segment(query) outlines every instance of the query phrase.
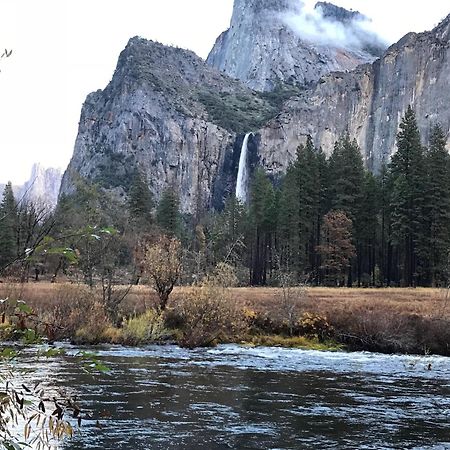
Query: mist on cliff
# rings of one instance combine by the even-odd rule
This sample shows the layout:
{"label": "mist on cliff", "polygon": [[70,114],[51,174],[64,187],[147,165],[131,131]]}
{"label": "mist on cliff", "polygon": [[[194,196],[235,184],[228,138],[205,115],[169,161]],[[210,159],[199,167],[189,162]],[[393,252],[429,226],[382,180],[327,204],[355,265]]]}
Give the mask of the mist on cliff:
{"label": "mist on cliff", "polygon": [[369,47],[387,47],[387,43],[375,30],[371,20],[362,15],[355,15],[352,19],[347,18],[341,19],[328,16],[321,7],[315,7],[315,2],[307,1],[299,1],[300,5],[295,12],[282,13],[282,20],[300,37],[304,40],[314,44],[358,50],[365,50]]}

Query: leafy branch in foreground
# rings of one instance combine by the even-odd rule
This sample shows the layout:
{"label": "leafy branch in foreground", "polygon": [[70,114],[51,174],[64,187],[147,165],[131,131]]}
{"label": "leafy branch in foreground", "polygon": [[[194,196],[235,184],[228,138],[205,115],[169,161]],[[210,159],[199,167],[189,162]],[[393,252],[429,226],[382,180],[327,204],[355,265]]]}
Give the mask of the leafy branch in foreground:
{"label": "leafy branch in foreground", "polygon": [[[30,370],[19,370],[15,363],[21,352],[11,348],[3,348],[0,352],[0,450],[16,450],[25,448],[48,449],[55,447],[56,443],[65,438],[72,437],[74,432],[74,424],[81,425],[82,418],[81,409],[75,399],[56,389],[44,388],[41,382],[33,383],[27,381]],[[25,344],[37,343],[41,340],[36,328],[28,328],[31,320],[37,321],[34,311],[25,302],[2,300],[3,311],[1,315],[2,326],[8,326],[11,338],[19,339]],[[109,368],[102,363],[95,354],[86,352],[79,352],[72,356],[80,362],[79,366],[86,373],[93,374],[109,372]],[[58,348],[51,348],[35,353],[38,358],[50,358],[67,355],[65,350]],[[91,418],[85,414],[83,418]]]}

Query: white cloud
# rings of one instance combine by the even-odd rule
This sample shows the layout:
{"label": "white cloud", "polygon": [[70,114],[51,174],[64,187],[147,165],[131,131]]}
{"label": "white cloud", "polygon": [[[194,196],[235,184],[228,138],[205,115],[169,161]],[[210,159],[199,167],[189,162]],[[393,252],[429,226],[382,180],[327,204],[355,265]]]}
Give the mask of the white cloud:
{"label": "white cloud", "polygon": [[315,8],[315,2],[308,1],[300,8],[298,13],[294,14],[290,13],[282,14],[284,21],[302,38],[315,44],[334,46],[355,49],[355,50],[362,49],[367,45],[367,33],[371,33],[376,40],[380,43],[381,39],[377,37],[370,20],[362,16],[349,23],[344,23],[324,17],[323,12],[321,8]]}

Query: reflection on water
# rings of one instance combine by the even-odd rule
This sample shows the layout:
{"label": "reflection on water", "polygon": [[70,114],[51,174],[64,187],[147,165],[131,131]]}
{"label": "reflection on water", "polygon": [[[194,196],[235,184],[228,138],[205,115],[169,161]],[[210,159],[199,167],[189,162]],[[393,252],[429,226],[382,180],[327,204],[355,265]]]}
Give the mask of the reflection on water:
{"label": "reflection on water", "polygon": [[363,353],[334,353],[268,348],[248,349],[237,346],[222,346],[216,349],[187,351],[174,347],[155,347],[141,349],[111,348],[97,352],[112,371],[97,378],[98,384],[88,375],[82,374],[70,358],[50,361],[46,368],[60,384],[70,385],[78,392],[81,402],[102,417],[102,429],[95,428],[95,421],[85,423],[80,434],[64,445],[64,449],[210,449],[379,449],[450,449],[450,358],[391,356]]}

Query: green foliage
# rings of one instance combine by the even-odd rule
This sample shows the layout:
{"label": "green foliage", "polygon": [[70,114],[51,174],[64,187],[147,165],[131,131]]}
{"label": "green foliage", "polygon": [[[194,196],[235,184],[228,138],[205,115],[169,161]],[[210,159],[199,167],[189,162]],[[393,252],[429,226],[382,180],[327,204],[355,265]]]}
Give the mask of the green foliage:
{"label": "green foliage", "polygon": [[163,193],[157,207],[156,218],[157,225],[167,234],[172,235],[179,236],[181,232],[181,219],[179,198],[175,190],[171,188],[167,188]]}
{"label": "green foliage", "polygon": [[169,334],[165,326],[164,316],[156,310],[150,309],[142,315],[130,318],[124,323],[122,331],[122,340],[125,345],[141,345],[158,342],[164,339]]}
{"label": "green foliage", "polygon": [[14,196],[11,183],[8,183],[5,187],[1,204],[0,205],[0,273],[5,266],[6,266],[17,257],[16,234],[18,220],[17,205]]}
{"label": "green foliage", "polygon": [[276,228],[277,218],[277,214],[276,197],[273,185],[263,170],[259,169],[255,172],[251,188],[249,215],[249,247],[252,253],[251,274],[251,283],[255,285],[265,285],[267,282],[268,262],[272,258],[273,244],[273,239]]}
{"label": "green foliage", "polygon": [[267,102],[262,100],[258,94],[245,92],[237,93],[224,92],[218,93],[214,91],[200,91],[198,94],[198,99],[205,107],[211,120],[221,127],[236,133],[245,133],[251,130],[257,130],[271,118],[275,116],[278,110]]}
{"label": "green foliage", "polygon": [[260,94],[261,98],[267,100],[277,111],[281,110],[284,103],[291,98],[300,94],[301,89],[295,86],[281,82],[280,81],[276,84],[275,88],[271,91],[264,92]]}
{"label": "green foliage", "polygon": [[429,267],[428,280],[433,286],[445,284],[448,268],[448,261],[447,260],[450,249],[450,182],[449,178],[450,170],[450,158],[446,148],[446,138],[440,126],[436,125],[432,130],[429,147],[425,155],[426,177],[426,200],[424,209],[425,229],[423,238],[425,242],[427,265]]}
{"label": "green foliage", "polygon": [[390,167],[393,189],[390,203],[392,235],[392,242],[399,250],[402,260],[402,283],[409,286],[415,284],[420,271],[423,270],[423,260],[426,250],[426,244],[424,224],[425,190],[426,192],[424,167],[425,157],[420,135],[414,111],[409,107],[400,125],[400,131],[398,135],[398,151],[393,155]]}
{"label": "green foliage", "polygon": [[314,270],[311,266],[312,261],[310,244],[314,239],[314,235],[316,231],[316,222],[320,207],[320,193],[321,185],[318,156],[309,136],[306,147],[302,145],[298,148],[296,160],[288,168],[281,191],[279,209],[279,233],[282,244],[281,255],[281,265],[290,271],[295,271],[299,280],[303,274]]}
{"label": "green foliage", "polygon": [[152,210],[154,206],[153,197],[151,192],[146,182],[142,173],[136,170],[129,192],[128,204],[130,213],[130,217],[136,228],[143,231],[148,230],[151,226],[153,221],[152,216]]}
{"label": "green foliage", "polygon": [[344,211],[353,221],[357,221],[362,202],[364,175],[364,167],[360,149],[355,140],[351,140],[349,135],[346,134],[336,142],[334,149],[329,162],[330,191],[331,207],[332,209]]}

